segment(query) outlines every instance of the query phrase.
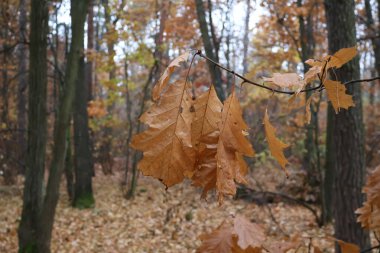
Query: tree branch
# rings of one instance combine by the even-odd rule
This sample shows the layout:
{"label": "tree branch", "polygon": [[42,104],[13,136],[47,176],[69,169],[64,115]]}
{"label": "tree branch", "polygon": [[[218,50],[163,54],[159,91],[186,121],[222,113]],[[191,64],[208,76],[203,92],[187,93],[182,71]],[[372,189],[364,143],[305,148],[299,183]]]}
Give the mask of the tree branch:
{"label": "tree branch", "polygon": [[[286,91],[266,86],[263,84],[258,83],[253,81],[246,78],[242,75],[222,65],[206,56],[202,54],[201,50],[199,50],[193,55],[198,55],[203,58],[212,63],[217,67],[226,71],[239,78],[243,80],[242,84],[247,83],[251,84],[258,87],[268,90],[274,93],[278,93],[282,94],[293,95],[297,93],[296,91]],[[380,76],[379,76],[368,79],[364,79],[352,80],[344,83],[342,84],[346,85],[354,83],[369,82],[377,80],[380,80]],[[322,81],[319,85],[314,87],[301,90],[300,93],[322,89],[323,89],[323,85]]]}

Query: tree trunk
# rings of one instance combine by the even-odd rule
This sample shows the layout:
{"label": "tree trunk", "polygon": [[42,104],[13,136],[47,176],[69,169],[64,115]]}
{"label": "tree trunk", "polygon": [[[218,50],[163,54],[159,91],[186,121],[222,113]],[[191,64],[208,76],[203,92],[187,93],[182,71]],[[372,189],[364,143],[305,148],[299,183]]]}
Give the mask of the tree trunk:
{"label": "tree trunk", "polygon": [[59,194],[60,179],[64,169],[66,149],[67,148],[66,135],[69,126],[69,122],[74,98],[79,65],[79,60],[83,52],[82,52],[84,36],[84,25],[88,3],[87,0],[80,1],[72,0],[71,3],[71,16],[72,36],[65,77],[65,89],[60,103],[54,140],[52,159],[46,192],[46,196],[44,200],[43,207],[40,213],[40,218],[38,234],[38,249],[40,253],[50,253],[50,245],[56,207],[58,202]]}
{"label": "tree trunk", "polygon": [[19,73],[17,95],[17,126],[18,130],[17,134],[18,152],[18,159],[20,164],[19,169],[19,173],[25,174],[25,157],[27,145],[26,138],[26,131],[23,130],[27,128],[26,107],[26,100],[27,76],[27,49],[25,44],[27,33],[26,29],[27,25],[26,9],[26,5],[25,0],[20,0],[19,7],[19,39],[21,43],[18,47],[18,59],[19,67],[18,65]]}
{"label": "tree trunk", "polygon": [[38,228],[41,224],[39,217],[41,209],[43,197],[43,184],[45,160],[45,153],[47,133],[46,103],[47,81],[47,55],[46,51],[47,45],[48,21],[48,1],[44,0],[31,0],[30,33],[30,48],[29,93],[28,127],[27,154],[27,163],[24,188],[22,215],[18,231],[19,245],[19,252],[39,252],[37,246],[39,233]]}
{"label": "tree trunk", "polygon": [[[366,22],[367,30],[370,31],[371,41],[374,54],[375,62],[375,69],[378,75],[380,75],[380,34],[379,30],[376,26],[372,13],[372,9],[371,4],[369,0],[365,0],[365,9],[367,18]],[[377,83],[380,81],[376,81],[372,82],[370,88],[370,104],[374,104],[375,102],[375,96],[377,88]],[[379,10],[377,11],[380,11],[380,1],[378,1],[378,6]],[[379,17],[379,21],[377,22],[380,22],[380,14],[378,13]]]}
{"label": "tree trunk", "polygon": [[250,0],[246,0],[246,14],[244,28],[243,48],[243,64],[242,62],[243,68],[243,74],[245,75],[248,71],[248,54],[249,36],[249,25],[250,19],[251,7]]}
{"label": "tree trunk", "polygon": [[[361,190],[363,185],[365,172],[365,159],[361,89],[360,85],[354,84],[347,86],[347,92],[353,96],[355,107],[346,110],[342,110],[337,114],[329,117],[328,128],[327,150],[332,151],[335,157],[327,156],[327,165],[333,166],[327,169],[335,174],[333,185],[333,196],[335,225],[335,238],[359,245],[363,249],[369,247],[369,240],[368,233],[363,231],[359,223],[356,222],[355,210],[362,205],[363,197]],[[356,30],[355,25],[354,0],[325,0],[325,4],[328,33],[328,42],[329,50],[331,54],[345,47],[351,47],[356,45]],[[359,70],[359,60],[357,56],[351,62],[336,70],[332,77],[337,77],[340,81],[344,82],[355,79],[359,79],[360,75]]]}
{"label": "tree trunk", "polygon": [[[323,191],[324,187],[324,183],[322,179],[322,173],[320,164],[318,140],[319,136],[319,126],[318,113],[319,109],[315,104],[311,103],[310,108],[311,117],[310,124],[306,126],[306,136],[304,144],[306,152],[305,152],[303,160],[304,166],[307,172],[308,184],[313,187],[320,185],[321,193],[320,197],[321,201],[322,217],[329,217],[324,214],[329,211],[330,203],[326,203],[324,197]],[[299,28],[301,52],[301,59],[303,63],[304,73],[308,71],[310,67],[304,62],[307,60],[314,57],[315,45],[313,15],[312,11],[305,17],[301,15],[298,17],[299,23]],[[305,92],[305,98],[306,100],[314,93],[312,92]],[[297,6],[301,7],[304,5],[302,0],[297,0]],[[329,220],[322,220],[323,222],[327,222]]]}
{"label": "tree trunk", "polygon": [[[208,29],[208,25],[206,19],[205,9],[202,0],[195,0],[196,6],[197,15],[201,33],[202,39],[206,54],[206,56],[212,59],[217,61],[217,57],[215,53],[215,49],[212,43],[212,40],[209,33]],[[208,61],[208,65],[212,83],[215,85],[215,88],[219,98],[223,101],[225,99],[225,95],[224,90],[222,86],[222,77],[221,70],[212,63]]]}
{"label": "tree trunk", "polygon": [[88,121],[87,105],[88,97],[88,86],[85,80],[85,71],[84,55],[81,56],[79,66],[79,70],[76,87],[74,106],[74,153],[75,175],[75,189],[73,202],[73,206],[79,208],[90,208],[94,206],[94,200],[92,188],[92,177],[93,173],[92,160],[92,156],[90,148],[90,143]]}
{"label": "tree trunk", "polygon": [[64,170],[66,181],[66,186],[69,199],[70,202],[72,203],[74,196],[74,167],[72,147],[72,138],[71,127],[69,127],[67,131],[67,148],[65,160],[65,166]]}

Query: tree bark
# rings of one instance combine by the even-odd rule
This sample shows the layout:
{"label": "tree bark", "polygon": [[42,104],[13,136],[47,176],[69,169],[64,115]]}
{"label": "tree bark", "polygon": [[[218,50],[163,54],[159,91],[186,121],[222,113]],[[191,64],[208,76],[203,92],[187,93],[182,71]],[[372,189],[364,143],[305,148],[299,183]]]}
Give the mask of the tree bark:
{"label": "tree bark", "polygon": [[18,131],[17,136],[18,150],[18,157],[20,165],[18,172],[24,174],[25,172],[25,156],[27,147],[26,132],[22,130],[27,128],[26,101],[27,75],[27,48],[25,44],[27,33],[27,28],[26,5],[25,0],[20,0],[19,7],[19,39],[21,43],[18,47],[18,63],[19,73],[17,95],[17,125]]}
{"label": "tree bark", "polygon": [[[378,75],[380,75],[380,34],[379,30],[376,26],[372,13],[372,9],[371,4],[369,0],[365,0],[365,9],[367,18],[366,22],[367,30],[370,31],[371,40],[373,52],[374,52],[375,64],[375,69]],[[375,96],[377,88],[377,83],[380,81],[375,81],[371,83],[370,90],[370,104],[374,104],[375,102]],[[378,1],[378,6],[379,10],[377,11],[380,11],[380,1]],[[380,14],[378,13],[379,17],[379,21],[377,22],[380,22]]]}
{"label": "tree bark", "polygon": [[[356,222],[355,210],[362,205],[363,197],[361,190],[363,185],[365,172],[365,157],[361,92],[361,88],[359,84],[347,85],[347,92],[353,96],[355,107],[346,110],[342,110],[337,114],[329,117],[328,126],[329,131],[327,142],[327,149],[334,152],[334,157],[327,156],[327,165],[333,166],[327,169],[335,174],[333,185],[334,214],[335,222],[334,226],[335,230],[335,238],[359,245],[363,249],[369,247],[369,237],[367,232],[364,232],[359,223]],[[345,47],[351,47],[356,45],[356,39],[355,16],[354,10],[355,6],[354,0],[325,0],[325,4],[328,35],[328,42],[329,50],[331,54]],[[342,83],[354,79],[359,79],[360,75],[359,70],[359,60],[357,56],[350,62],[341,68],[336,70],[332,77],[337,77]],[[331,114],[331,104],[329,109]],[[337,248],[337,252],[341,251]]]}
{"label": "tree bark", "polygon": [[[197,15],[200,28],[201,34],[202,39],[206,54],[206,56],[214,60],[218,58],[215,53],[215,49],[212,43],[212,40],[209,33],[208,29],[208,25],[206,19],[205,9],[202,0],[195,0]],[[215,86],[215,88],[219,98],[223,101],[225,98],[225,93],[222,84],[222,77],[221,70],[213,65],[215,64],[208,61],[209,72],[211,76],[211,80]]]}
{"label": "tree bark", "polygon": [[71,16],[72,36],[65,77],[65,89],[60,103],[55,134],[51,166],[47,185],[46,196],[44,200],[42,209],[40,213],[40,218],[38,234],[38,241],[37,241],[39,253],[50,253],[50,247],[52,231],[57,203],[58,204],[60,180],[64,169],[66,150],[67,146],[66,137],[67,130],[69,126],[69,122],[71,114],[74,97],[80,57],[83,55],[84,25],[88,3],[88,0],[79,1],[71,0]]}
{"label": "tree bark", "polygon": [[89,208],[93,207],[95,202],[92,189],[92,181],[93,169],[92,156],[90,148],[90,142],[88,122],[87,104],[88,98],[88,86],[85,81],[85,67],[84,56],[82,55],[79,61],[78,76],[76,83],[76,88],[74,106],[74,155],[75,177],[75,189],[74,193],[73,206],[79,208]]}
{"label": "tree bark", "polygon": [[47,131],[46,104],[47,80],[47,54],[46,50],[47,46],[48,20],[48,1],[44,0],[31,0],[30,33],[30,51],[29,92],[28,129],[27,165],[26,169],[21,220],[18,231],[19,245],[19,252],[38,252],[38,241],[39,233],[38,229],[41,224],[39,217],[42,205],[43,197],[43,185]]}

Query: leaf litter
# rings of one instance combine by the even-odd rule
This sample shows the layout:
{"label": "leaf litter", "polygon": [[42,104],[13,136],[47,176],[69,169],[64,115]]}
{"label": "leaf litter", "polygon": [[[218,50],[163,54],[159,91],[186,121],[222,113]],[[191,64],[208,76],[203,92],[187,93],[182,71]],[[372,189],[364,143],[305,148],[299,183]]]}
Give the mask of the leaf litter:
{"label": "leaf litter", "polygon": [[[192,187],[190,181],[186,181],[182,184],[176,185],[166,191],[164,186],[153,178],[141,176],[135,198],[127,201],[123,196],[120,184],[121,173],[116,173],[112,176],[104,176],[100,171],[94,179],[94,190],[96,202],[95,208],[87,210],[80,210],[70,207],[64,184],[61,185],[61,195],[57,210],[52,239],[52,252],[142,252],[195,252],[201,245],[200,235],[209,233],[219,226],[224,220],[232,216],[243,216],[262,227],[269,240],[274,242],[289,241],[290,237],[299,236],[307,243],[311,235],[314,239],[312,243],[325,252],[332,252],[333,243],[325,238],[333,233],[330,225],[323,228],[318,228],[310,212],[299,206],[280,203],[273,203],[266,206],[261,206],[241,200],[225,199],[223,206],[219,206],[216,195],[212,194],[205,200],[200,200],[201,189]],[[7,195],[0,193],[0,252],[17,252],[17,227],[20,219],[22,203],[21,198],[22,189],[20,184],[18,193]],[[276,169],[259,168],[254,171],[263,179],[272,173],[276,173]],[[276,222],[267,211],[269,206]]]}

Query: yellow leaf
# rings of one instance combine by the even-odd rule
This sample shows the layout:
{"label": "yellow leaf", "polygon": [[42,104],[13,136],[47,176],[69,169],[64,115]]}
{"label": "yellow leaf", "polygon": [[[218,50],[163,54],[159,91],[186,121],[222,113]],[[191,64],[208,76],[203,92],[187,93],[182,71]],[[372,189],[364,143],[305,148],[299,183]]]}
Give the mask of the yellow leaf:
{"label": "yellow leaf", "polygon": [[152,99],[153,101],[157,101],[160,97],[162,92],[166,87],[168,84],[170,80],[171,75],[177,67],[179,67],[181,62],[186,62],[190,54],[191,53],[187,52],[179,56],[171,62],[162,75],[155,86],[153,87],[152,94]]}
{"label": "yellow leaf", "polygon": [[347,109],[354,106],[352,95],[346,94],[346,87],[342,83],[338,81],[326,80],[324,84],[327,94],[329,101],[331,102],[334,109],[337,114],[341,108]]}
{"label": "yellow leaf", "polygon": [[275,136],[275,129],[270,123],[268,114],[266,109],[264,120],[264,125],[266,137],[267,143],[268,141],[269,148],[273,157],[278,161],[282,168],[288,176],[288,173],[286,169],[286,165],[289,164],[289,163],[284,154],[283,151],[285,148],[289,147],[289,145],[284,143]]}
{"label": "yellow leaf", "polygon": [[185,82],[177,82],[170,85],[167,90],[163,95],[159,103],[153,104],[151,108],[141,116],[140,120],[149,125],[149,129],[133,137],[131,145],[135,149],[143,151],[144,155],[138,166],[144,175],[155,177],[163,182],[168,187],[181,182],[184,178],[192,176],[195,158],[193,149],[191,143],[191,122],[193,116],[191,110],[191,98],[185,86]]}

